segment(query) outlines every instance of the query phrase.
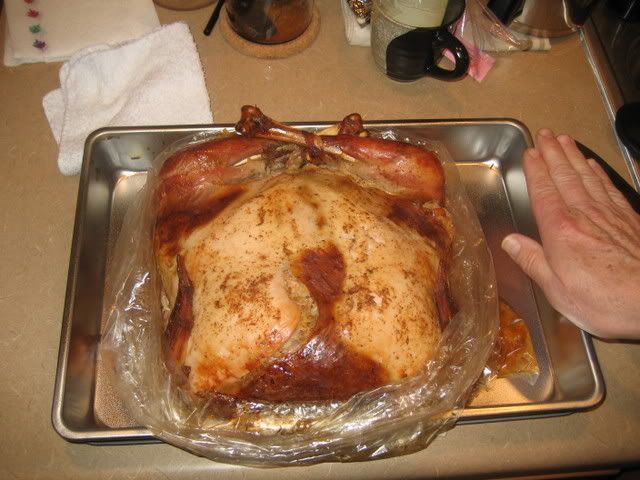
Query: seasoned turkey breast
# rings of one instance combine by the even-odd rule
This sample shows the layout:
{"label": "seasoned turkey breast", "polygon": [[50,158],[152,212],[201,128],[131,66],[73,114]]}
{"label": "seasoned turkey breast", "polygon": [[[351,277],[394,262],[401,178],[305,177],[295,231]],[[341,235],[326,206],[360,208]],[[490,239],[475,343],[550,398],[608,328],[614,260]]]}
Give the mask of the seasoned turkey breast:
{"label": "seasoned turkey breast", "polygon": [[[379,180],[374,168],[349,169],[340,158],[333,147],[305,163],[299,159],[309,154],[308,142],[293,150],[279,138],[274,141],[256,138],[234,137],[212,141],[174,154],[164,165],[156,197],[157,217],[154,238],[155,252],[167,313],[163,344],[167,365],[188,391],[197,396],[224,395],[239,399],[275,401],[341,399],[418,373],[435,354],[449,313],[446,278],[453,227],[440,199],[425,198],[422,194],[389,193],[389,174]],[[290,161],[278,163],[278,168],[256,157],[272,158],[277,149],[285,151]],[[247,153],[247,141],[256,141]],[[233,150],[234,140],[243,148]]]}

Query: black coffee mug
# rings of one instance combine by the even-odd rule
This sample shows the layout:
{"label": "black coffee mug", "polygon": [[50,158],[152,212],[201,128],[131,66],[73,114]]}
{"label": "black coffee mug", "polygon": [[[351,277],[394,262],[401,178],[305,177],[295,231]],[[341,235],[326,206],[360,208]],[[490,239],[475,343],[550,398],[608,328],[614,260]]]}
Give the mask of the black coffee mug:
{"label": "black coffee mug", "polygon": [[[453,80],[461,78],[466,74],[469,66],[469,55],[463,44],[451,33],[456,23],[464,13],[465,5],[465,0],[449,0],[441,24],[434,27],[410,27],[385,16],[384,12],[378,11],[374,13],[372,37],[372,49],[376,62],[390,78],[400,81],[413,81],[426,76],[444,80]],[[438,64],[445,50],[451,51],[455,62],[453,69],[449,70],[439,67]]]}

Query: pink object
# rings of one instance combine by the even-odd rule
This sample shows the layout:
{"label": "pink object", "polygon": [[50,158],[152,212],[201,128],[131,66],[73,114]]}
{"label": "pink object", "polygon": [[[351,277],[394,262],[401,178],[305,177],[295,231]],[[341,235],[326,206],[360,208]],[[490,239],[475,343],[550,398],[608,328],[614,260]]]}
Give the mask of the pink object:
{"label": "pink object", "polygon": [[33,9],[29,9],[26,14],[26,15],[30,17],[35,18],[39,16],[39,11]]}
{"label": "pink object", "polygon": [[[481,83],[496,62],[495,58],[479,49],[466,40],[456,35],[456,36],[465,47],[467,50],[469,55],[470,63],[468,71],[468,75]],[[454,58],[450,51],[445,50],[444,55],[450,60],[454,61]]]}
{"label": "pink object", "polygon": [[[462,19],[458,22],[455,28],[454,35],[464,46],[466,48],[469,55],[470,63],[468,71],[468,75],[478,82],[482,82],[488,73],[493,67],[496,61],[494,57],[481,50],[463,37],[462,29],[467,19],[467,12],[466,12]],[[455,60],[452,53],[445,50],[444,55],[453,62]]]}

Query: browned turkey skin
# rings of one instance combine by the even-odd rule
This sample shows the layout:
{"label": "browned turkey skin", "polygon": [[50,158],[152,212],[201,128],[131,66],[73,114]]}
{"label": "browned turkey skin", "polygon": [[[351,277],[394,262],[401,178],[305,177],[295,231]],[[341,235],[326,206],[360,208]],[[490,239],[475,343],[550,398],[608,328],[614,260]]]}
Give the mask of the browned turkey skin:
{"label": "browned turkey skin", "polygon": [[358,136],[364,129],[360,115],[352,113],[341,122],[337,135],[318,135],[289,127],[265,116],[256,106],[243,106],[241,119],[235,128],[239,133],[248,136],[295,143],[307,147],[312,158],[319,158],[321,151],[352,159],[353,164],[351,168],[361,176],[383,179],[402,189],[397,192],[416,200],[428,201],[432,200],[442,203],[444,199],[444,174],[441,164],[434,153],[408,143]]}
{"label": "browned turkey skin", "polygon": [[435,154],[415,145],[367,137],[359,114],[347,115],[332,135],[318,135],[288,127],[265,116],[258,108],[245,106],[236,129],[240,134],[192,146],[172,155],[163,165],[155,198],[156,216],[154,248],[166,303],[167,321],[162,340],[165,363],[182,387],[195,395],[266,401],[338,400],[418,373],[434,355],[444,326],[451,316],[446,279],[454,229],[444,206],[444,172]]}

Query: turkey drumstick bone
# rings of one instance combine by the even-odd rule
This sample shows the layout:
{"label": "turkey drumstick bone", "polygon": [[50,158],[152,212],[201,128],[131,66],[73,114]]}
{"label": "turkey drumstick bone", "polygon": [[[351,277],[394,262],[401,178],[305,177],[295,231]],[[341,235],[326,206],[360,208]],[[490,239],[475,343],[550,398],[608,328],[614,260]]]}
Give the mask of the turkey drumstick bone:
{"label": "turkey drumstick bone", "polygon": [[435,201],[442,204],[444,200],[444,173],[441,163],[434,153],[412,144],[382,139],[356,136],[364,131],[360,114],[351,114],[342,121],[337,135],[319,135],[290,127],[267,117],[256,106],[243,106],[241,118],[235,128],[241,135],[295,143],[308,148],[311,157],[316,160],[322,152],[338,155],[354,164],[355,168],[369,176],[378,176],[403,187],[406,196],[422,201]]}

